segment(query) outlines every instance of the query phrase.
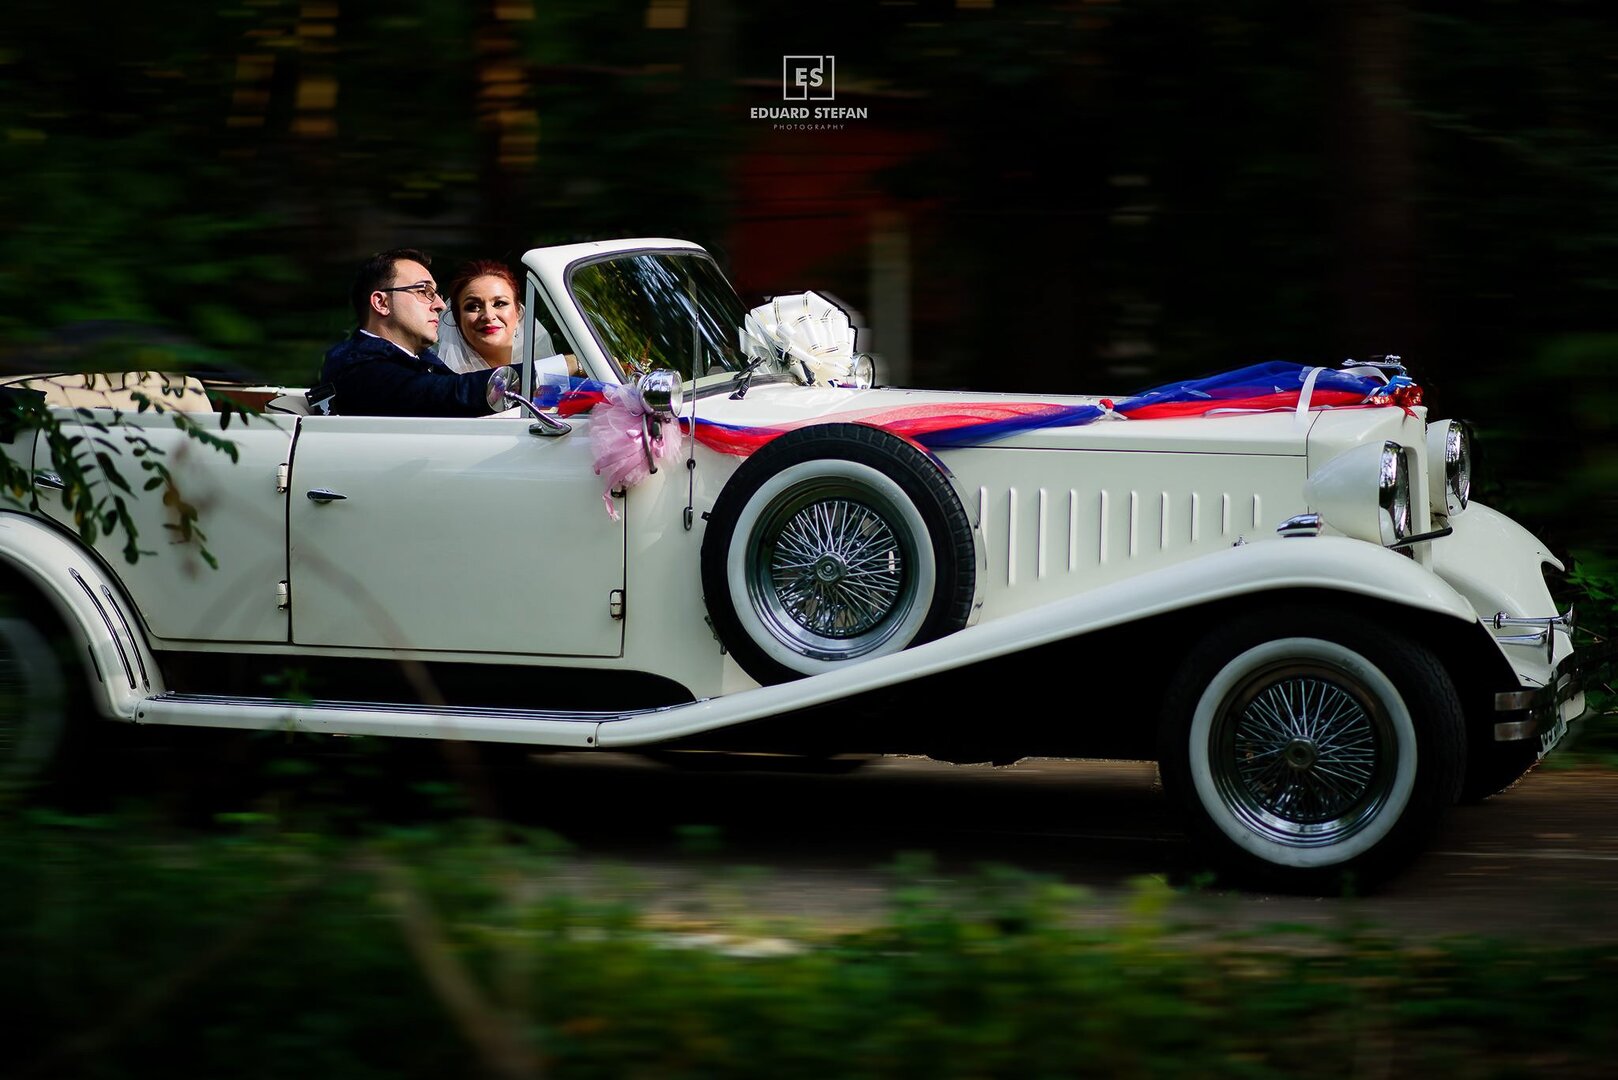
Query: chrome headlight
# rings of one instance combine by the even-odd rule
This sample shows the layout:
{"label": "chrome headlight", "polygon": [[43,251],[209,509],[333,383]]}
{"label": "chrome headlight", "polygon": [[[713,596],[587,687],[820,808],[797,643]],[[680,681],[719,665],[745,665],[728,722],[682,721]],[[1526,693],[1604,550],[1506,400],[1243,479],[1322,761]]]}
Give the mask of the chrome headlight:
{"label": "chrome headlight", "polygon": [[875,385],[876,377],[875,359],[868,354],[862,353],[855,356],[850,377],[855,388],[860,389],[869,389]]}
{"label": "chrome headlight", "polygon": [[1411,534],[1415,525],[1411,499],[1411,453],[1398,442],[1365,443],[1341,454],[1319,467],[1305,484],[1305,498],[1330,526],[1343,534],[1387,546]]}
{"label": "chrome headlight", "polygon": [[1429,470],[1429,485],[1433,512],[1451,517],[1465,509],[1470,500],[1472,465],[1472,441],[1470,427],[1462,421],[1449,420],[1429,425],[1427,435]]}

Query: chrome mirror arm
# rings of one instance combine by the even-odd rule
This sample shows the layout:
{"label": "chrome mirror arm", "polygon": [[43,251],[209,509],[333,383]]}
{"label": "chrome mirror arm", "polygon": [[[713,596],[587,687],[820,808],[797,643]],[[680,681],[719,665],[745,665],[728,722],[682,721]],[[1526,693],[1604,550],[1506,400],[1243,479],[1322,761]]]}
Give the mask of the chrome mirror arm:
{"label": "chrome mirror arm", "polygon": [[505,395],[507,401],[518,403],[528,409],[536,422],[529,427],[532,433],[548,437],[556,437],[568,434],[572,429],[570,424],[547,415],[531,400],[515,393],[509,392]]}
{"label": "chrome mirror arm", "polygon": [[515,387],[520,388],[521,369],[513,366],[505,366],[494,370],[489,379],[486,390],[486,401],[491,411],[496,411],[513,403],[526,407],[536,421],[530,428],[531,433],[547,437],[556,437],[568,434],[572,429],[570,425],[558,419],[545,415],[532,400],[521,395]]}

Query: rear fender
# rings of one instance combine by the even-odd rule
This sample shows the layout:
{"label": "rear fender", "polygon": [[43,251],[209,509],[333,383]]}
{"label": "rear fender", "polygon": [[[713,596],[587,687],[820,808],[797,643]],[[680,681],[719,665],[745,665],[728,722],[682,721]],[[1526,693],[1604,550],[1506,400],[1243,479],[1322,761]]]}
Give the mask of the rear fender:
{"label": "rear fender", "polygon": [[[75,652],[87,670],[89,696],[98,712],[110,718],[132,720],[139,700],[163,690],[157,664],[136,614],[114,581],[86,548],[44,523],[18,513],[0,511],[0,566],[7,567],[46,599],[74,639]],[[25,617],[38,614],[24,610],[19,613]]]}

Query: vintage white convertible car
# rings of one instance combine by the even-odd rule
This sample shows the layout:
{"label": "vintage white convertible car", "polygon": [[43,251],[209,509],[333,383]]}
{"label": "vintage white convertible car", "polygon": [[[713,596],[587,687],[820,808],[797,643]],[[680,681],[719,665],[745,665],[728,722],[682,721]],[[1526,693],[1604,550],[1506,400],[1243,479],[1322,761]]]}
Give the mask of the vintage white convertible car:
{"label": "vintage white convertible car", "polygon": [[[43,438],[13,431],[7,454],[33,467],[36,493],[0,513],[0,563],[13,604],[0,625],[13,771],[43,763],[60,736],[60,702],[82,691],[95,715],[112,722],[470,740],[576,750],[701,748],[806,755],[918,753],[961,762],[1009,762],[1032,755],[1153,759],[1213,861],[1294,887],[1335,888],[1345,872],[1365,881],[1394,870],[1458,798],[1496,792],[1555,746],[1584,708],[1570,615],[1557,612],[1543,575],[1558,560],[1515,521],[1470,500],[1470,440],[1463,424],[1428,421],[1416,387],[1393,359],[1329,369],[1273,363],[1127,398],[944,393],[877,387],[842,312],[812,292],[748,310],[702,248],[680,241],[648,239],[537,249],[526,254],[526,357],[490,383],[504,411],[479,419],[378,418],[313,413],[303,392],[282,392],[260,416],[225,429],[193,381],[160,399],[196,428],[231,440],[236,460],[195,440],[170,416],[84,389],[60,417],[121,455],[161,452],[174,481],[125,501],[150,555],[126,562],[121,534],[82,543]],[[168,543],[180,499],[194,507],[216,570],[191,542]],[[556,354],[571,354],[592,378],[557,381]],[[70,379],[28,381],[57,395]]]}

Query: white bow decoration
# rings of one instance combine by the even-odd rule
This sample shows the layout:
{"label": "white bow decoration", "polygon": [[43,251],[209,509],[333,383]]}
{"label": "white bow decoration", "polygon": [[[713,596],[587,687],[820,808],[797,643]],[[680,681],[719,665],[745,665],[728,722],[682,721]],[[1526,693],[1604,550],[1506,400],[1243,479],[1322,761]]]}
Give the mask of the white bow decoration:
{"label": "white bow decoration", "polygon": [[778,297],[751,310],[745,318],[741,345],[750,358],[784,360],[798,382],[809,384],[833,384],[850,378],[854,372],[856,331],[845,311],[829,299],[813,291]]}

